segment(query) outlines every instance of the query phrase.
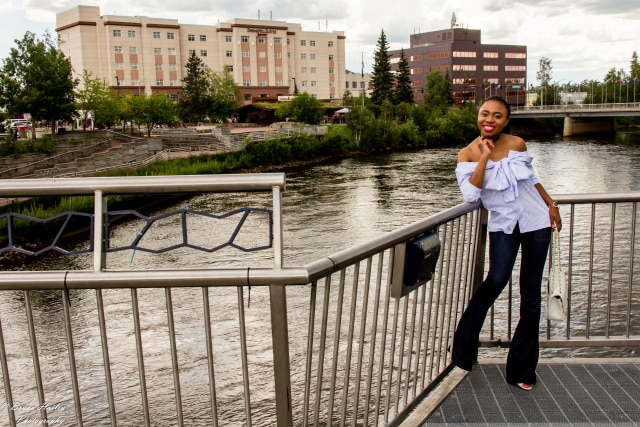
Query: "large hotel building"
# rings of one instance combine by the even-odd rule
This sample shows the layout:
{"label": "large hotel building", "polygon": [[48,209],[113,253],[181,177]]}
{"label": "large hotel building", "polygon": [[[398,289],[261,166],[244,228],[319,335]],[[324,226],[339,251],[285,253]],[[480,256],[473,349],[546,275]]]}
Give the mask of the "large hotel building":
{"label": "large hotel building", "polygon": [[182,24],[174,19],[101,15],[98,6],[78,6],[57,15],[56,30],[62,51],[70,58],[76,77],[80,78],[84,70],[90,71],[94,77],[103,78],[112,89],[121,95],[163,93],[177,100],[190,55],[196,54],[207,67],[215,71],[230,70],[241,90],[245,105],[262,98],[271,98],[293,94],[295,84],[300,92],[306,92],[320,100],[342,99],[345,85],[345,37],[342,31],[302,31],[301,25],[272,20],[236,19],[228,23],[220,23],[215,26]]}
{"label": "large hotel building", "polygon": [[[422,103],[424,99],[423,91],[429,73],[434,70],[438,70],[444,75],[448,75],[451,81],[453,96],[456,102],[479,101],[491,95],[501,95],[512,105],[525,105],[527,65],[527,47],[520,45],[507,45],[481,44],[481,31],[452,26],[450,29],[410,35],[410,47],[404,50],[404,54],[409,64],[414,95],[414,100],[418,103]],[[392,70],[397,71],[400,58],[400,49],[388,52],[391,56]]]}

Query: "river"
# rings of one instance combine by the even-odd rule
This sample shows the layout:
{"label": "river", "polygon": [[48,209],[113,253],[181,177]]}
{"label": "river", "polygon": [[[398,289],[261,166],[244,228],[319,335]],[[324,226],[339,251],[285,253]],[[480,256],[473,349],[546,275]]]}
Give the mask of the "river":
{"label": "river", "polygon": [[[364,157],[349,158],[286,172],[286,189],[283,194],[284,266],[301,265],[370,239],[462,202],[455,178],[457,147],[419,150]],[[527,143],[538,177],[550,194],[639,191],[640,184],[640,132],[619,132],[615,137],[605,138],[551,138],[529,139]],[[179,268],[245,264],[270,266],[272,257],[259,252],[242,255],[242,262],[223,250],[221,254],[194,254],[182,251],[159,255],[124,251],[109,256],[108,268],[165,268],[169,265]],[[33,294],[36,330],[52,337],[40,350],[43,363],[64,364],[66,343],[62,331],[59,293],[38,293]],[[24,300],[22,292],[1,292],[0,297],[0,318],[11,357],[29,344],[23,329],[24,321]],[[132,341],[130,296],[123,290],[105,293],[110,339]],[[88,326],[75,337],[78,353],[100,348],[100,338],[95,325],[96,320],[88,314],[95,302],[88,293],[73,292],[74,323]],[[244,195],[196,196],[177,205],[203,210],[212,209],[223,212],[243,206],[269,207],[271,197],[252,193]],[[145,314],[147,333],[155,336],[154,329],[163,330],[166,320],[162,293],[140,290],[141,311]],[[77,257],[52,256],[20,268],[67,270],[92,267],[91,256],[82,255]],[[145,342],[148,376],[164,369],[168,347],[165,339],[162,343]],[[193,387],[206,388],[206,362],[198,355],[181,375]],[[114,354],[114,375],[135,390],[137,379],[135,360],[116,361],[119,355]],[[113,232],[115,242],[129,243],[140,229],[139,222],[118,225]],[[105,407],[98,398],[101,393],[90,388],[85,393],[89,413],[93,405],[100,408],[85,421],[105,419]],[[10,363],[12,378],[26,377],[27,382],[33,375],[29,356]],[[193,297],[184,290],[176,290],[173,295],[178,320],[193,310],[189,304],[179,305]],[[180,347],[186,352],[199,347],[198,338],[183,326],[177,333]],[[217,239],[217,230],[204,224],[196,224],[200,240],[205,242]],[[222,318],[216,324],[217,334],[235,340],[235,326],[226,335],[222,331],[231,320],[222,313],[214,313]],[[172,240],[167,234],[176,221],[167,221],[149,240],[161,241]],[[140,401],[134,394],[129,401],[119,401],[119,408],[135,410]],[[89,366],[99,376],[101,371],[100,362]],[[269,297],[254,290],[256,302]],[[34,402],[33,388],[23,400]],[[56,395],[54,400],[70,400],[68,392],[64,397]],[[58,368],[48,367],[54,377]],[[6,414],[5,410],[0,417],[0,426]],[[189,364],[186,354],[181,362]],[[229,300],[238,298],[230,292]]]}

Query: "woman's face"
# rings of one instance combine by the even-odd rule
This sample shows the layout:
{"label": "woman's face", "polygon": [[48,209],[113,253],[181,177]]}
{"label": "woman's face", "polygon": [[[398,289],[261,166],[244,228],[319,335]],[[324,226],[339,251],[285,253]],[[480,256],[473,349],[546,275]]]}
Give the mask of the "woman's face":
{"label": "woman's face", "polygon": [[507,108],[500,102],[495,100],[490,100],[483,103],[479,110],[477,122],[478,127],[482,136],[493,138],[497,138],[509,121]]}

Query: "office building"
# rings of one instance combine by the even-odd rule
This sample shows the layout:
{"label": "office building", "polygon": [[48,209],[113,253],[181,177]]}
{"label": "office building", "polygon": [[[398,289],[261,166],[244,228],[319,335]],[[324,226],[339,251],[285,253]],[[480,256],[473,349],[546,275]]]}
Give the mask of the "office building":
{"label": "office building", "polygon": [[345,83],[345,37],[342,31],[303,31],[300,24],[258,19],[238,19],[216,25],[192,25],[181,23],[176,20],[137,16],[100,15],[100,8],[92,6],[78,6],[57,15],[56,29],[62,50],[70,59],[77,77],[82,76],[83,70],[88,70],[95,76],[103,78],[113,90],[121,95],[163,93],[177,100],[191,53],[197,55],[208,68],[217,71],[230,70],[241,90],[245,105],[261,98],[271,99],[292,94],[295,81],[300,92],[306,92],[320,100],[341,99]]}
{"label": "office building", "polygon": [[[524,105],[525,101],[527,68],[527,46],[517,45],[481,44],[481,31],[453,26],[453,19],[451,29],[416,34],[410,35],[410,47],[403,50],[409,65],[415,101],[420,104],[424,101],[424,90],[429,73],[436,70],[450,77],[453,96],[456,102],[480,101],[491,95],[501,95],[512,105]],[[401,50],[388,51],[391,56],[392,70],[397,71]]]}

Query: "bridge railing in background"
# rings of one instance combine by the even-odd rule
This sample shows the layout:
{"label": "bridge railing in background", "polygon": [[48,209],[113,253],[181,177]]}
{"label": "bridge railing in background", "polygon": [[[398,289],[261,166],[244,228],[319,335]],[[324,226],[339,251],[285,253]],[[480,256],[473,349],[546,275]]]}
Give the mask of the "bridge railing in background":
{"label": "bridge railing in background", "polygon": [[[244,425],[399,425],[451,369],[448,350],[455,326],[474,288],[483,279],[486,262],[486,212],[477,204],[463,204],[353,247],[299,267],[284,267],[275,249],[273,269],[251,265],[229,268],[106,269],[106,257],[117,256],[100,245],[94,245],[93,270],[0,272],[0,288],[4,304],[0,305],[0,358],[5,401],[40,403],[28,415],[43,418],[57,416],[55,404],[65,408],[64,415],[78,425],[115,424]],[[541,330],[542,346],[570,350],[639,346],[639,322],[631,315],[640,308],[635,241],[639,193],[559,196],[565,225],[562,248],[571,287],[569,321],[551,323]],[[408,240],[433,230],[440,237],[440,252],[432,280],[403,296],[392,295],[397,254]],[[149,181],[128,178],[128,182],[85,180],[29,181],[28,188],[0,189],[0,196],[34,195],[38,186],[42,194],[95,193],[97,218],[104,218],[103,194],[150,192]],[[483,333],[483,344],[495,346],[508,342],[517,312],[518,293],[509,291],[497,302]],[[244,175],[202,177],[209,184],[205,191],[243,191],[234,179],[245,180]],[[256,192],[274,188],[274,213],[280,211],[277,200],[284,178],[268,173],[261,182],[242,182]],[[173,177],[163,192],[205,190],[205,186],[191,187],[188,177]],[[102,223],[95,219],[94,241],[102,243]],[[15,411],[7,410],[14,426]],[[276,241],[280,233],[276,224],[273,234]]]}
{"label": "bridge railing in background", "polygon": [[636,111],[640,110],[640,102],[629,102],[625,103],[608,103],[586,104],[565,104],[551,105],[511,106],[511,112],[516,114],[521,113],[528,113],[538,111],[574,112],[603,111]]}

